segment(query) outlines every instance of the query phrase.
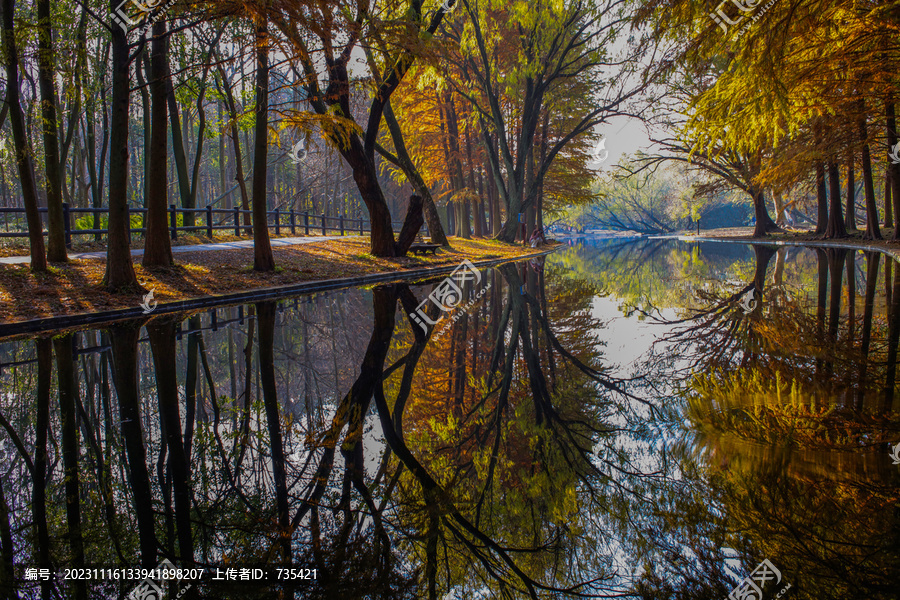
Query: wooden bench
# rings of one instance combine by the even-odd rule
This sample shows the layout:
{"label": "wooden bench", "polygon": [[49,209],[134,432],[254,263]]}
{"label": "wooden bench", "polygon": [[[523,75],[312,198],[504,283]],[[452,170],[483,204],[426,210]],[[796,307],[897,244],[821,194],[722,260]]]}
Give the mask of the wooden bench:
{"label": "wooden bench", "polygon": [[420,255],[418,254],[424,255],[430,252],[434,255],[436,255],[436,250],[440,248],[440,244],[422,243],[415,243],[410,246],[409,251],[415,254]]}
{"label": "wooden bench", "polygon": [[425,241],[422,235],[418,234],[415,239],[414,243],[410,246],[409,251],[417,255],[424,255],[430,252],[434,255],[436,255],[436,251],[440,246],[440,244],[435,244]]}

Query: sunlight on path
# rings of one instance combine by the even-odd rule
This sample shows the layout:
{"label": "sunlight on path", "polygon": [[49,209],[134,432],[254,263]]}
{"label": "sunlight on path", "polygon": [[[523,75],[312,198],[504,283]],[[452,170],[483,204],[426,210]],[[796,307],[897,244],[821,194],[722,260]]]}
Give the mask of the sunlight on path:
{"label": "sunlight on path", "polygon": [[[253,240],[245,240],[243,241],[214,243],[208,244],[173,246],[172,253],[203,251],[224,250],[253,248]],[[287,246],[333,240],[337,237],[343,237],[343,239],[353,239],[364,236],[320,236],[279,238],[270,240],[272,247]],[[106,257],[106,251],[97,252],[69,253],[69,259],[93,259]],[[0,264],[26,264],[31,262],[30,255],[0,258]],[[142,256],[144,249],[136,249],[131,251],[132,256]]]}

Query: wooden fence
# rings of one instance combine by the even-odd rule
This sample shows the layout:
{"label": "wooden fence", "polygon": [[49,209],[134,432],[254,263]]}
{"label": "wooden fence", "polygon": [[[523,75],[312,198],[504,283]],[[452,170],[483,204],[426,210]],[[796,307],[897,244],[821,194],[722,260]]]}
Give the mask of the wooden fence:
{"label": "wooden fence", "polygon": [[[214,231],[227,230],[239,237],[242,232],[252,236],[252,226],[242,224],[242,218],[246,215],[252,215],[252,211],[242,210],[238,207],[231,209],[214,208],[208,204],[205,208],[187,209],[169,205],[170,234],[173,240],[177,239],[179,232],[203,232],[212,240]],[[268,228],[278,235],[283,232],[328,235],[329,231],[339,235],[360,234],[371,231],[370,222],[362,218],[355,219],[342,216],[334,217],[311,214],[307,211],[284,211],[276,209],[267,213]],[[82,229],[73,228],[72,220],[80,215],[99,215],[108,212],[108,208],[70,208],[68,203],[63,203],[63,217],[66,245],[71,248],[72,236],[107,234],[107,229],[92,228]],[[0,208],[3,223],[0,227],[0,238],[24,238],[28,237],[24,208]],[[202,225],[178,225],[178,214],[186,214],[201,215]],[[147,208],[129,208],[129,216],[136,214],[145,215]],[[131,233],[145,234],[146,227],[132,228]],[[10,231],[11,219],[15,227],[26,229]],[[225,215],[215,224],[213,218],[217,215]],[[395,228],[402,227],[402,222],[391,222]],[[45,214],[48,208],[42,207],[38,211]]]}

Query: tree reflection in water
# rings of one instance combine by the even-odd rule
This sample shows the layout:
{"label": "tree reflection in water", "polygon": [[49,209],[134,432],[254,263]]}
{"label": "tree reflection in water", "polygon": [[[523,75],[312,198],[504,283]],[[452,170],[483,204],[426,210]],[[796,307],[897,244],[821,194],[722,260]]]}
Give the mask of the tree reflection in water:
{"label": "tree reflection in water", "polygon": [[[215,320],[193,315],[183,322],[164,316],[56,339],[55,383],[46,340],[36,340],[37,364],[26,358],[4,387],[25,401],[5,405],[9,433],[20,439],[19,452],[8,453],[10,474],[35,483],[33,494],[17,488],[6,500],[15,558],[4,584],[22,597],[128,594],[129,586],[121,582],[52,583],[41,588],[22,579],[23,566],[153,566],[164,557],[181,566],[266,565],[317,569],[317,581],[295,587],[204,583],[192,587],[185,597],[272,597],[443,597],[448,593],[499,596],[599,593],[611,586],[611,561],[596,552],[586,501],[602,506],[604,475],[592,459],[594,447],[613,430],[605,421],[624,385],[603,374],[596,345],[582,333],[600,326],[590,314],[588,289],[552,287],[553,303],[548,303],[542,260],[486,273],[491,290],[465,311],[444,336],[433,340],[407,317],[421,301],[406,284],[378,286],[371,290],[371,310],[365,310],[362,294],[345,304],[326,296],[288,310],[272,301],[241,309],[224,336],[219,311]],[[324,370],[327,342],[332,343],[333,368]],[[343,336],[349,356],[355,354],[355,369],[338,348]],[[60,403],[47,410],[54,383]],[[337,311],[337,319],[339,329],[325,330]],[[363,328],[365,312],[372,314],[372,325]],[[437,306],[430,306],[430,319],[439,317]],[[21,343],[12,351],[29,355]]]}
{"label": "tree reflection in water", "polygon": [[[894,395],[900,320],[900,277],[880,286],[880,257],[829,250],[793,254],[765,247],[711,252],[655,240],[600,249],[573,248],[554,257],[485,270],[478,301],[447,316],[430,303],[427,316],[439,324],[427,334],[408,317],[440,281],[412,287],[394,284],[174,317],[162,316],[57,337],[0,344],[4,478],[0,496],[0,584],[9,598],[125,597],[135,581],[26,582],[24,567],[154,567],[162,558],[184,567],[260,566],[316,569],[316,582],[215,582],[212,570],[182,598],[374,598],[561,597],[722,598],[764,557],[780,569],[794,597],[890,598],[898,571],[897,474],[884,449],[899,437]],[[656,346],[625,373],[606,352],[608,318],[596,302],[613,296],[631,323],[659,322]],[[748,290],[757,302],[748,311],[740,307]],[[465,297],[479,293],[468,281]]]}
{"label": "tree reflection in water", "polygon": [[[661,518],[680,522],[674,530],[651,526],[655,548],[675,547],[687,569],[672,561],[655,561],[642,586],[646,598],[685,593],[690,597],[706,597],[698,590],[709,589],[710,597],[727,593],[733,583],[719,580],[725,555],[741,556],[745,574],[765,557],[780,567],[796,594],[811,598],[895,598],[900,564],[897,514],[899,474],[884,450],[900,437],[900,417],[893,403],[900,306],[890,299],[880,315],[875,304],[879,254],[866,252],[862,324],[856,323],[856,254],[832,248],[815,250],[814,305],[802,291],[782,284],[785,250],[756,246],[754,275],[733,294],[727,286],[698,291],[697,298],[707,306],[668,323],[674,327],[657,342],[683,360],[671,385],[674,397],[682,399],[669,417],[687,422],[671,453],[687,476],[679,486],[656,488],[663,495],[653,504],[674,504],[662,511]],[[756,289],[757,306],[748,313],[736,301],[747,289]],[[896,300],[900,277],[887,286]]]}

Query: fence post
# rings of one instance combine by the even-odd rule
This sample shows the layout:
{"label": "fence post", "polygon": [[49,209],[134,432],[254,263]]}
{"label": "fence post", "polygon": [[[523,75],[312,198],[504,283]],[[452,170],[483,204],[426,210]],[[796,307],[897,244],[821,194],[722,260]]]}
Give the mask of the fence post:
{"label": "fence post", "polygon": [[233,206],[234,214],[234,222],[235,236],[240,237],[241,233],[240,232],[240,212],[238,206]]}
{"label": "fence post", "polygon": [[72,246],[70,216],[69,205],[67,202],[62,203],[63,211],[63,219],[65,235],[65,246],[70,250]]}
{"label": "fence post", "polygon": [[326,228],[326,215],[322,213],[322,233],[323,235],[327,235]]}
{"label": "fence post", "polygon": [[207,204],[206,208],[207,226],[207,234],[211,241],[213,237],[213,231],[212,218],[213,220],[212,206]]}
{"label": "fence post", "polygon": [[274,211],[275,229],[275,233],[276,235],[280,235],[280,209],[276,208]]}
{"label": "fence post", "polygon": [[344,215],[342,213],[339,217],[340,233],[341,237],[345,235],[344,219]]}
{"label": "fence post", "polygon": [[171,204],[170,207],[171,234],[171,239],[176,240],[177,238],[177,210],[175,204]]}
{"label": "fence post", "polygon": [[290,223],[291,231],[292,235],[296,234],[296,225],[295,212],[293,208],[292,208],[290,212]]}
{"label": "fence post", "polygon": [[362,235],[363,233],[363,220],[362,216],[360,216],[359,221],[359,234]]}
{"label": "fence post", "polygon": [[304,211],[304,219],[305,235],[309,236],[309,216],[308,211]]}

